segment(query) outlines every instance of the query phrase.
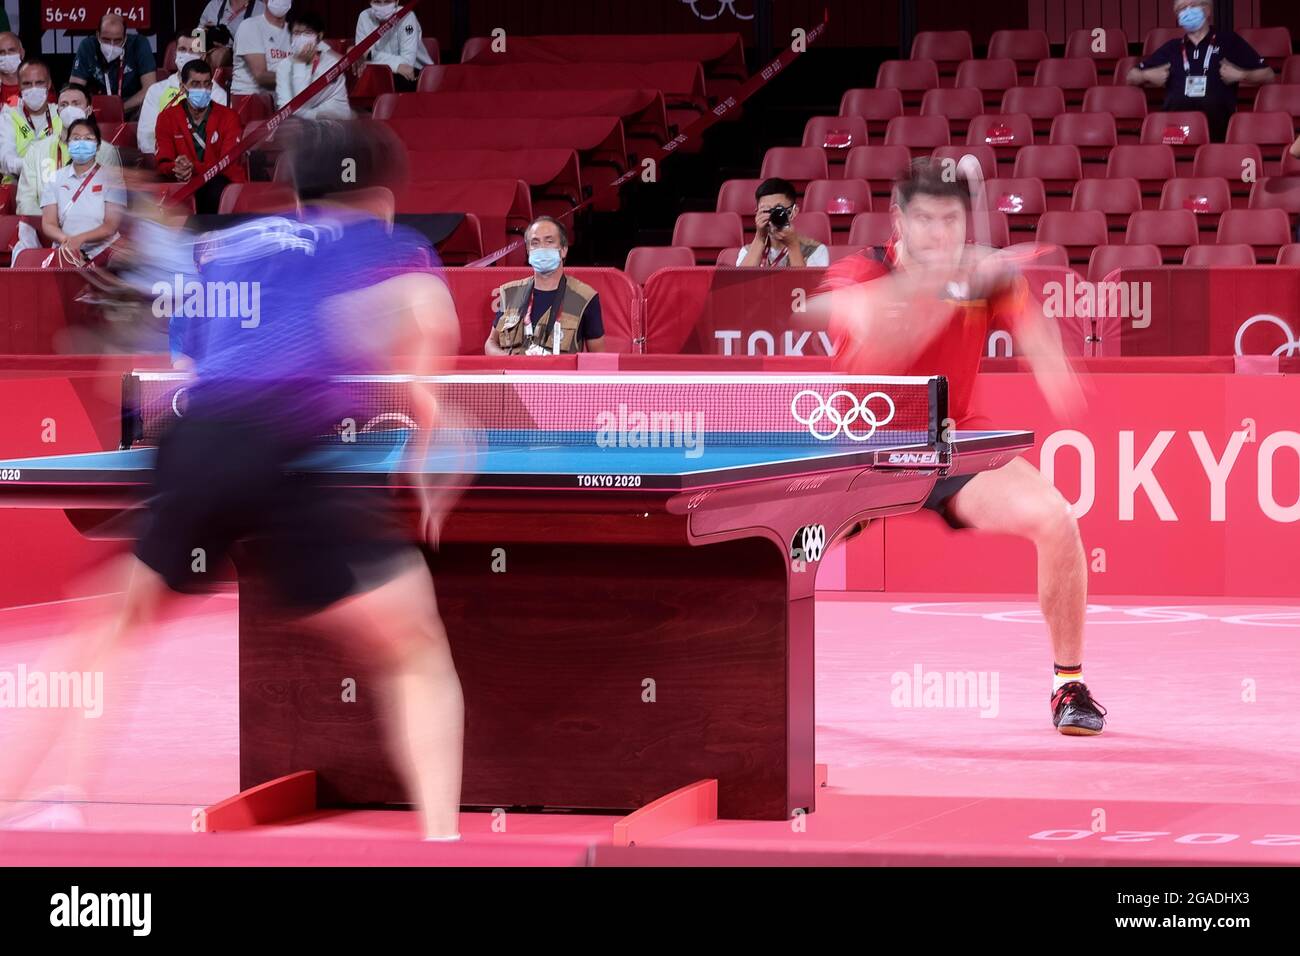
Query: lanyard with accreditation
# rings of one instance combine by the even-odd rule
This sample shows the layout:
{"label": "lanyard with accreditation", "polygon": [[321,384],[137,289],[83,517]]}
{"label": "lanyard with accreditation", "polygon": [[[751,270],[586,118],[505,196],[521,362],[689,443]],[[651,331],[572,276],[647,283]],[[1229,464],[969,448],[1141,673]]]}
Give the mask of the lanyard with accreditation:
{"label": "lanyard with accreditation", "polygon": [[95,163],[69,201],[69,207],[75,204],[82,193],[100,169],[100,163]]}
{"label": "lanyard with accreditation", "polygon": [[1210,72],[1212,58],[1218,49],[1215,45],[1216,34],[1210,34],[1202,73],[1198,76],[1191,73],[1191,66],[1188,56],[1188,47],[1191,42],[1185,39],[1182,46],[1182,52],[1185,80],[1185,96],[1203,99],[1207,94],[1208,77]]}

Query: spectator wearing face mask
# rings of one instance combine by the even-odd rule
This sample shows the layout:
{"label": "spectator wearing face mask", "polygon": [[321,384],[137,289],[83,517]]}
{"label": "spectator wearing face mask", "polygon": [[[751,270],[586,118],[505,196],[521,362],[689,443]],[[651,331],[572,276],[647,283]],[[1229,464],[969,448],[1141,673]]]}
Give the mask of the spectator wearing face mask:
{"label": "spectator wearing face mask", "polygon": [[21,171],[23,158],[32,143],[50,133],[59,133],[63,129],[57,113],[50,105],[51,74],[46,64],[38,60],[28,60],[20,66],[18,72],[21,95],[18,104],[4,106],[0,111],[0,183],[15,183]]}
{"label": "spectator wearing face mask", "polygon": [[[66,142],[67,132],[73,122],[93,114],[84,88],[67,85],[60,91],[57,102],[57,115],[63,129],[58,133],[49,134],[33,143],[26,152],[16,191],[16,212],[18,216],[38,218],[42,215],[40,196],[42,186],[53,179],[57,172],[71,161]],[[30,222],[21,222],[18,229],[19,239],[13,250],[15,254],[25,248],[37,248],[40,244],[36,231]],[[106,141],[101,141],[96,159],[102,166],[121,167],[121,159],[117,147]]]}
{"label": "spectator wearing face mask", "polygon": [[6,31],[0,33],[0,104],[9,105],[16,105],[21,95],[17,73],[24,56],[24,49],[20,39],[16,34]]}
{"label": "spectator wearing face mask", "polygon": [[[195,177],[200,178],[227,154],[235,150],[242,134],[242,125],[236,111],[212,101],[212,67],[201,59],[188,62],[180,72],[180,81],[187,97],[160,112],[156,126],[157,170],[162,178],[185,184]],[[212,214],[217,212],[221,192],[228,183],[248,181],[242,162],[235,161],[193,194],[198,213]]]}
{"label": "spectator wearing face mask", "polygon": [[155,81],[155,59],[146,38],[138,34],[127,35],[125,21],[119,14],[107,14],[102,17],[97,33],[85,38],[78,46],[70,80],[72,84],[86,87],[91,95],[102,94],[122,97],[124,113],[130,118],[138,111],[146,91]]}
{"label": "spectator wearing face mask", "polygon": [[1209,0],[1174,0],[1174,14],[1185,35],[1165,44],[1128,72],[1126,80],[1129,85],[1163,87],[1167,90],[1163,108],[1167,111],[1199,111],[1206,115],[1211,137],[1215,142],[1223,142],[1238,99],[1238,85],[1244,83],[1260,85],[1273,82],[1274,74],[1260,55],[1239,34],[1216,29],[1213,24],[1213,3]]}
{"label": "spectator wearing face mask", "polygon": [[[294,52],[292,57],[276,66],[276,109],[282,108],[340,59],[323,39],[324,25],[322,18],[311,12],[294,13],[290,16],[289,21]],[[305,106],[299,108],[294,115],[303,119],[352,119],[352,112],[348,100],[345,77],[341,74]]]}
{"label": "spectator wearing face mask", "polygon": [[96,160],[101,143],[100,131],[92,117],[71,121],[67,130],[67,147],[70,163],[59,168],[52,177],[42,184],[40,199],[44,233],[65,252],[64,261],[76,262],[80,259],[103,266],[112,243],[119,238],[118,229],[127,201],[119,167],[102,165]]}
{"label": "spectator wearing face mask", "polygon": [[534,276],[501,285],[501,311],[496,314],[491,332],[485,343],[485,355],[525,354],[538,355],[604,351],[604,329],[598,292],[591,286],[564,273],[564,262],[569,249],[567,229],[553,217],[537,217],[524,233]]}
{"label": "spectator wearing face mask", "polygon": [[[414,12],[409,12],[366,52],[365,62],[387,66],[393,71],[397,89],[415,91],[417,74],[425,66],[432,64],[432,59],[423,43],[422,30]],[[400,9],[400,5],[392,0],[374,0],[359,14],[354,42],[359,43]]]}
{"label": "spectator wearing face mask", "polygon": [[[187,63],[207,58],[195,50],[203,44],[189,32],[177,34],[175,59],[177,70],[166,79],[154,84],[146,93],[141,109],[136,131],[138,147],[142,153],[153,155],[157,151],[156,126],[160,112],[186,96],[185,91],[181,87],[180,72]],[[223,106],[228,105],[228,97],[224,89],[214,84],[212,91],[212,100]]]}
{"label": "spectator wearing face mask", "polygon": [[260,0],[209,0],[198,21],[201,26],[223,25],[234,32],[245,19],[262,15],[266,5]]}
{"label": "spectator wearing face mask", "polygon": [[234,40],[234,71],[231,89],[232,96],[252,95],[264,91],[274,91],[276,86],[275,67],[292,56],[292,42],[285,18],[292,6],[292,0],[269,0],[263,14],[240,21]]}

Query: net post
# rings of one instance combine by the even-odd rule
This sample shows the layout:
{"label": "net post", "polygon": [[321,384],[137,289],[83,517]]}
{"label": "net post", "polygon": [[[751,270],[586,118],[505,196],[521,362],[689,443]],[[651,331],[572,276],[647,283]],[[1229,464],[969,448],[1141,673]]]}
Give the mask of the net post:
{"label": "net post", "polygon": [[133,371],[123,374],[122,389],[122,398],[120,422],[121,431],[119,449],[124,450],[131,448],[138,437],[139,431],[137,427],[140,389],[139,380]]}
{"label": "net post", "polygon": [[951,461],[952,442],[945,440],[949,437],[944,423],[948,420],[948,382],[946,376],[935,376],[930,379],[928,386],[930,414],[930,441],[941,454],[944,461]]}

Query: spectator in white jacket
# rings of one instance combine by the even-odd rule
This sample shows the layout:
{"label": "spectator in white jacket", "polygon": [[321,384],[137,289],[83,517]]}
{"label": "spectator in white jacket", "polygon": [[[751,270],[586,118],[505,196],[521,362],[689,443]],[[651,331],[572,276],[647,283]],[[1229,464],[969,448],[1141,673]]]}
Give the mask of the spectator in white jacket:
{"label": "spectator in white jacket", "polygon": [[[293,50],[291,57],[276,65],[276,108],[280,110],[341,58],[324,41],[324,21],[319,15],[308,11],[300,12],[294,11],[288,16]],[[345,76],[341,73],[304,106],[299,108],[294,115],[303,119],[352,119],[352,114],[347,95]]]}
{"label": "spectator in white jacket", "polygon": [[[415,90],[418,71],[433,62],[423,42],[422,29],[413,11],[409,12],[366,52],[365,62],[388,66],[393,72],[397,89]],[[392,0],[374,0],[358,16],[355,40],[358,44],[400,9],[400,5]]]}
{"label": "spectator in white jacket", "polygon": [[[160,82],[155,82],[146,92],[137,124],[136,136],[138,147],[143,154],[153,155],[157,152],[156,135],[157,118],[160,112],[177,101],[185,98],[186,94],[180,85],[180,72],[189,61],[208,57],[196,51],[200,44],[189,32],[177,34],[175,59],[176,71]],[[224,106],[228,105],[228,97],[224,89],[214,84],[212,92],[212,100]]]}

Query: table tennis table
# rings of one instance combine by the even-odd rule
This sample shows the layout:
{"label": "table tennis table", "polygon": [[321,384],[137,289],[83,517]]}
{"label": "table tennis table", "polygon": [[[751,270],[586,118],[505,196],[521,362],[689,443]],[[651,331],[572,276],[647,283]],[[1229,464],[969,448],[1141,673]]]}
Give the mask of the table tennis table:
{"label": "table tennis table", "polygon": [[[351,441],[330,435],[291,469],[305,480],[358,489],[390,489],[399,501],[414,486],[438,486],[455,499],[429,561],[466,701],[464,806],[629,811],[702,779],[717,779],[720,817],[774,819],[814,810],[814,590],[818,564],[831,545],[864,521],[918,510],[940,478],[997,468],[1034,443],[1025,430],[951,432],[944,379],[758,374],[713,375],[505,373],[415,379],[399,376],[349,376],[357,397]],[[316,770],[321,806],[386,805],[407,801],[385,754],[364,660],[353,650],[308,637],[277,605],[235,554],[240,592],[240,766],[245,789],[302,770]],[[147,500],[156,441],[186,409],[187,380],[172,373],[140,372],[125,377],[122,448],[113,451],[0,461],[0,507],[58,507],[88,537],[131,537],[131,518]],[[410,419],[400,408],[402,388],[434,386],[457,439],[440,436],[418,464],[410,462]],[[340,702],[339,683],[350,676],[360,683],[356,702]]]}

